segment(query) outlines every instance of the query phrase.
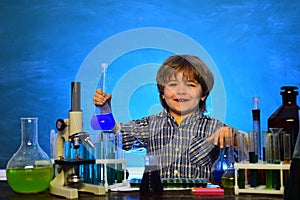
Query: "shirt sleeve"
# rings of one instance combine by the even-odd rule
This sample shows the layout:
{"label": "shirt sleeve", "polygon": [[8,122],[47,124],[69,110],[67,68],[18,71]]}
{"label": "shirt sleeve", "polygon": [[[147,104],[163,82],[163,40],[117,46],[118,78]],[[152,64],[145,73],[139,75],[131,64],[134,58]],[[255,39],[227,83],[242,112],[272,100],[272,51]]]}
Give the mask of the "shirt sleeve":
{"label": "shirt sleeve", "polygon": [[190,159],[192,163],[199,165],[204,166],[210,163],[211,162],[211,158],[210,154],[215,146],[212,143],[208,142],[203,138],[201,138],[193,137],[191,141],[190,152]]}
{"label": "shirt sleeve", "polygon": [[122,134],[122,138],[123,148],[125,150],[130,150],[134,144],[140,143],[142,147],[143,145],[145,148],[148,144],[149,134],[149,118],[147,117],[145,117],[139,120],[134,120],[130,121],[127,123],[120,123],[119,125],[119,129]]}
{"label": "shirt sleeve", "polygon": [[207,124],[202,124],[201,133],[196,135],[191,138],[191,144],[189,148],[190,152],[190,158],[191,162],[197,165],[203,166],[208,165],[208,164],[213,162],[217,153],[216,152],[218,148],[212,143],[206,141],[206,138],[210,137],[215,131],[224,126],[225,126],[225,124],[219,121],[214,119],[209,119]]}

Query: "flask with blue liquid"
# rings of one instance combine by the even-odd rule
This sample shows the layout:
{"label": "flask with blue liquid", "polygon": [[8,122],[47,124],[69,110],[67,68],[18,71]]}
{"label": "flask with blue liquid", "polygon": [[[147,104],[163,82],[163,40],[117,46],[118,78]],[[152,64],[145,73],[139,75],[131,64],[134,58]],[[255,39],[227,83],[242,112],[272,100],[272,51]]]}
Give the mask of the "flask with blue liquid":
{"label": "flask with blue liquid", "polygon": [[[115,121],[111,110],[109,102],[106,102],[102,105],[100,105],[96,106],[95,112],[91,120],[91,125],[94,130],[108,131],[112,131],[113,130],[115,125]],[[104,62],[101,66],[102,70],[102,74],[100,79],[100,83],[103,91],[107,90],[106,89],[106,76],[107,64],[105,63]]]}

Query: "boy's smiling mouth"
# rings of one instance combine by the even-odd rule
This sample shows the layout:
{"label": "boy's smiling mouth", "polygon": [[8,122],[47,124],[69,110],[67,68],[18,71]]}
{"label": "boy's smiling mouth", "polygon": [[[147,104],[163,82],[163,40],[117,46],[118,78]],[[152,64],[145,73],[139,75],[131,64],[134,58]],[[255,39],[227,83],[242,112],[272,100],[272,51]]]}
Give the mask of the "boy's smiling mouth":
{"label": "boy's smiling mouth", "polygon": [[179,98],[181,99],[174,99],[175,101],[180,102],[187,102],[189,100],[187,99],[183,99]]}

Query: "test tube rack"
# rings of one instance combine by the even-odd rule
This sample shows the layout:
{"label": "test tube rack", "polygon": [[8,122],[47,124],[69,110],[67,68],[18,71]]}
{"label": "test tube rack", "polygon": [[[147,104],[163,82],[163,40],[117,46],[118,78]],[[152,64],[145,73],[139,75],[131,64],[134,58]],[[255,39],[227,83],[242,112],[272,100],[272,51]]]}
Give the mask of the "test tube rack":
{"label": "test tube rack", "polygon": [[[241,163],[235,163],[234,166],[235,182],[234,191],[236,195],[240,193],[247,193],[266,194],[277,194],[282,195],[284,194],[283,175],[283,171],[286,170],[290,170],[290,164],[285,164],[281,163],[279,164],[259,163],[254,163],[245,162]],[[250,185],[246,184],[245,183],[245,188],[241,189],[238,185],[238,169],[243,169],[247,170],[254,169],[262,169],[275,170],[279,170],[280,172],[280,188],[279,190],[271,189],[266,189],[265,185],[260,185],[256,187],[250,187]]]}

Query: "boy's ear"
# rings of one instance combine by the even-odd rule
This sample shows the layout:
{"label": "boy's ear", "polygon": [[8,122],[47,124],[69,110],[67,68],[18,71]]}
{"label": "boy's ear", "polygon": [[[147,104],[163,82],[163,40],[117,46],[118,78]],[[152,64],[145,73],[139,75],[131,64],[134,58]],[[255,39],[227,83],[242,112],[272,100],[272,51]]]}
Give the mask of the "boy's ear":
{"label": "boy's ear", "polygon": [[205,101],[207,97],[207,95],[203,96],[199,99],[201,99],[201,101]]}

